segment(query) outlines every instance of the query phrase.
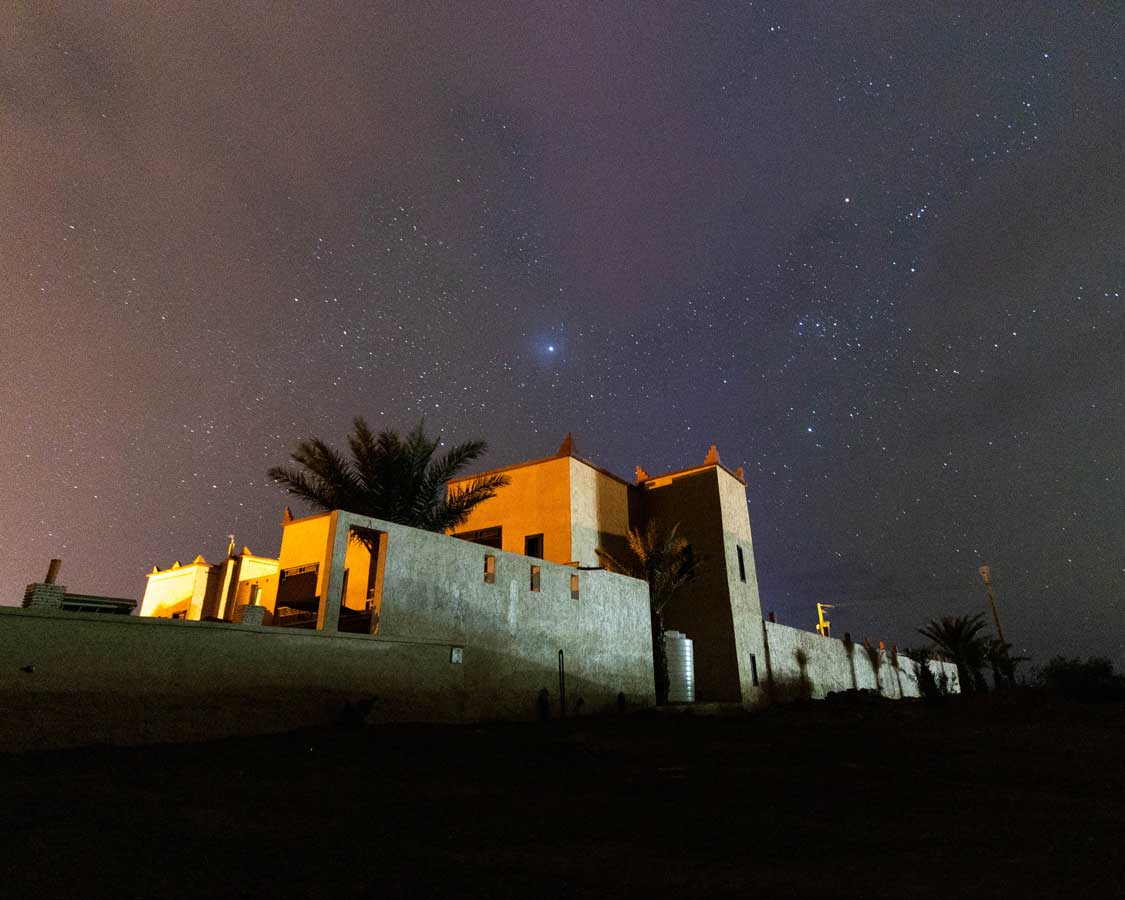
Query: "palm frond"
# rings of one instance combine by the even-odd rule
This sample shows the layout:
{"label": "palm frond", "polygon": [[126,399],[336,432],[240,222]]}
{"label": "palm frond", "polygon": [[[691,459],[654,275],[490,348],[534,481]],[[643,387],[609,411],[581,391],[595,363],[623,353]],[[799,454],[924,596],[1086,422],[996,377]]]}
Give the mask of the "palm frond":
{"label": "palm frond", "polygon": [[480,457],[486,448],[484,441],[469,441],[453,447],[443,456],[436,460],[430,462],[424,476],[423,491],[428,494],[444,490],[449,481],[466,466]]}
{"label": "palm frond", "polygon": [[649,583],[651,607],[659,615],[668,603],[694,575],[698,560],[693,559],[688,542],[678,535],[678,524],[663,530],[651,519],[644,530],[630,529],[626,537],[628,555],[627,559],[618,559],[601,547],[594,550],[604,568],[644,579]]}
{"label": "palm frond", "polygon": [[495,496],[498,490],[510,484],[510,478],[502,473],[474,478],[467,487],[450,491],[442,506],[443,518],[440,530],[449,530],[465,523],[473,509],[485,501]]}
{"label": "palm frond", "polygon": [[348,437],[350,459],[318,438],[302,439],[290,456],[296,467],[280,466],[269,469],[270,477],[318,509],[344,509],[384,520],[435,531],[444,531],[464,522],[473,508],[510,482],[503,475],[475,479],[467,488],[447,495],[447,485],[459,470],[485,452],[483,441],[469,441],[455,447],[439,459],[432,459],[440,441],[426,437],[423,419],[404,437],[391,429],[374,434],[363,417],[356,417]]}
{"label": "palm frond", "polygon": [[635,559],[624,562],[618,559],[609,552],[599,547],[594,549],[598,560],[604,569],[608,571],[633,577],[644,578],[644,572],[637,569]]}
{"label": "palm frond", "polygon": [[295,469],[291,469],[283,467],[273,467],[268,472],[269,477],[279,483],[285,485],[287,492],[304,500],[314,507],[321,509],[331,509],[336,508],[336,492],[320,478]]}

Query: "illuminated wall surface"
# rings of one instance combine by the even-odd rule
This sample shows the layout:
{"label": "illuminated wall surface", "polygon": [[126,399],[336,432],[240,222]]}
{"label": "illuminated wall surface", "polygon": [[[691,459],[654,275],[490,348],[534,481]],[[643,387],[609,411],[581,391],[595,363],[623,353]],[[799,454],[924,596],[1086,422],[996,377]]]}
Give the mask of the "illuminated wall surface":
{"label": "illuminated wall surface", "polygon": [[[698,572],[665,611],[665,626],[683,632],[695,642],[696,700],[755,704],[765,701],[765,680],[809,677],[825,691],[878,686],[842,663],[842,644],[781,629],[772,638],[780,647],[769,646],[761,609],[750,524],[742,475],[724,468],[714,447],[701,465],[653,476],[638,469],[636,483],[628,482],[576,456],[568,438],[557,455],[496,470],[507,475],[511,483],[474,510],[469,520],[454,532],[478,553],[481,575],[509,553],[520,558],[511,582],[529,592],[533,579],[549,579],[546,571],[532,575],[526,552],[546,562],[582,568],[598,566],[596,548],[624,554],[626,533],[654,521],[663,529],[674,527],[691,546]],[[286,509],[277,561],[244,553],[209,567],[200,556],[191,564],[151,573],[141,615],[242,621],[245,606],[252,602],[263,608],[262,624],[382,635],[412,607],[402,599],[390,619],[383,608],[388,559],[388,536],[384,529],[351,530],[346,538],[335,534],[335,514],[325,513],[294,519]],[[427,596],[432,586],[449,582],[442,554],[432,557],[409,557],[408,569],[399,569],[400,579],[417,597]],[[795,677],[790,664],[798,650],[817,660],[813,669]],[[889,696],[901,695],[897,676],[895,686],[877,685]],[[391,558],[401,567],[402,551],[391,547]],[[455,491],[471,481],[471,476],[450,485]],[[333,568],[338,582],[328,583]],[[334,551],[344,555],[333,563]]]}
{"label": "illuminated wall surface", "polygon": [[[588,713],[616,711],[620,695],[631,708],[655,703],[647,588],[642,581],[602,571],[583,571],[389,523],[336,512],[295,523],[309,550],[324,536],[320,554],[324,595],[335,596],[352,564],[350,533],[357,529],[384,534],[381,622],[378,635],[341,633],[348,614],[338,605],[319,603],[317,628],[262,626],[0,608],[0,657],[20,660],[20,665],[0,671],[0,750],[108,742],[174,740],[274,730],[333,721],[345,704],[363,704],[375,721],[460,721],[534,718],[544,690],[554,716],[560,712],[560,650],[563,654],[568,711]],[[116,629],[97,624],[110,618],[120,623]],[[534,587],[529,574],[533,565],[540,571]]]}
{"label": "illuminated wall surface", "polygon": [[[768,698],[823,697],[828,691],[871,688],[890,698],[918,695],[912,662],[762,620],[744,482],[711,452],[705,464],[628,483],[568,454],[510,468],[512,485],[479,508],[465,530],[481,533],[501,528],[500,548],[337,511],[293,519],[286,509],[277,561],[243,551],[211,566],[201,558],[150,573],[141,618],[0,608],[0,655],[23,663],[0,671],[0,699],[8,713],[0,724],[0,750],[90,743],[181,739],[276,730],[331,720],[344,704],[361,704],[373,720],[462,721],[534,717],[542,695],[556,715],[561,709],[560,668],[565,669],[568,711],[595,712],[655,703],[647,584],[636,579],[583,567],[597,546],[615,549],[629,528],[676,525],[693,549],[699,572],[666,611],[666,624],[695,641],[696,700],[759,704]],[[522,555],[528,535],[543,537],[540,559]],[[948,673],[956,690],[955,668],[934,664]]]}
{"label": "illuminated wall surface", "polygon": [[[512,483],[475,509],[470,520],[456,532],[478,539],[499,528],[503,549],[523,553],[528,536],[542,534],[544,559],[597,567],[595,548],[601,547],[619,557],[625,550],[625,537],[630,529],[643,530],[651,519],[663,528],[677,526],[699,562],[697,579],[685,587],[666,613],[666,626],[685,633],[695,641],[697,698],[702,701],[759,702],[762,698],[761,684],[755,684],[754,669],[764,661],[764,638],[745,488],[740,475],[724,468],[714,447],[702,465],[651,477],[639,469],[637,483],[629,483],[574,455],[568,439],[557,456],[496,470],[509,476]],[[465,478],[453,487],[469,483]]]}
{"label": "illuminated wall surface", "polygon": [[155,570],[147,576],[148,581],[139,614],[148,617],[179,617],[196,620],[200,619],[212,567],[199,556],[187,566],[175,562],[168,570]]}
{"label": "illuminated wall surface", "polygon": [[[177,562],[167,569],[154,568],[147,576],[148,583],[139,614],[145,617],[241,622],[242,608],[253,602],[265,610],[265,625],[274,623],[279,594],[290,619],[302,619],[302,613],[315,613],[318,598],[323,595],[324,559],[330,540],[328,512],[297,519],[288,516],[283,520],[281,548],[277,559],[254,555],[246,547],[238,556],[231,556],[219,563],[209,565],[201,555],[185,566]],[[350,575],[342,597],[345,608],[354,612],[379,611],[379,588],[371,554],[363,543],[354,540],[348,548],[347,565]]]}
{"label": "illuminated wall surface", "polygon": [[[319,597],[324,596],[326,571],[324,563],[331,546],[331,513],[321,513],[306,517],[284,521],[279,559],[279,577],[264,588],[259,602],[273,614],[279,604],[290,609],[303,609]],[[378,610],[381,598],[377,572],[372,564],[372,555],[362,542],[353,539],[348,545],[345,564],[348,575],[340,596],[344,607],[353,611]],[[315,572],[307,570],[315,565]]]}
{"label": "illuminated wall surface", "polygon": [[[543,535],[543,558],[555,562],[594,567],[599,565],[594,548],[602,547],[614,552],[621,551],[629,527],[636,527],[641,517],[636,487],[580,458],[569,455],[562,455],[495,470],[507,475],[511,483],[494,497],[475,508],[466,523],[456,529],[455,534],[478,533],[497,528],[501,530],[502,550],[524,554],[527,538]],[[467,486],[471,477],[450,483],[453,490]]]}
{"label": "illuminated wall surface", "polygon": [[[574,455],[569,439],[555,456],[499,469],[511,480],[496,496],[478,506],[454,535],[513,554],[533,556],[552,563],[597,568],[597,547],[621,557],[629,529],[643,529],[653,519],[663,528],[677,526],[698,561],[698,576],[683,589],[665,614],[667,627],[682,631],[695,641],[697,699],[757,704],[764,698],[754,673],[764,659],[764,636],[744,484],[739,475],[723,467],[714,448],[701,465],[654,477],[638,469],[638,481],[632,484]],[[244,553],[211,567],[200,556],[191,564],[151,573],[140,615],[240,622],[249,603],[262,607],[262,624],[323,629],[329,593],[327,575],[334,537],[331,513],[293,519],[286,509],[277,561]],[[336,630],[375,635],[383,633],[383,595],[387,548],[385,535],[375,532],[348,541],[342,580],[331,595],[341,604]],[[439,563],[418,559],[417,584],[444,579]],[[452,491],[464,487],[472,477],[451,483]]]}
{"label": "illuminated wall surface", "polygon": [[[873,690],[888,698],[916,697],[920,695],[914,661],[891,650],[867,647],[862,644],[847,644],[843,641],[767,621],[766,626],[769,644],[769,675],[773,681],[775,698],[779,700],[800,699],[822,699],[832,691]],[[944,673],[949,680],[950,690],[959,694],[960,688],[956,664],[931,660],[928,665],[936,678]]]}
{"label": "illuminated wall surface", "polygon": [[[511,483],[499,491],[496,496],[475,508],[467,522],[456,529],[455,534],[478,532],[496,528],[501,528],[501,549],[509,552],[523,554],[527,537],[542,535],[542,558],[557,563],[580,562],[584,565],[596,565],[596,560],[578,560],[572,551],[571,523],[571,457],[554,457],[496,470],[508,475]],[[464,487],[471,479],[451,482],[452,491]]]}
{"label": "illuminated wall surface", "polygon": [[245,546],[238,555],[230,555],[220,563],[210,564],[201,555],[185,566],[177,562],[167,569],[161,570],[156,567],[147,576],[147,584],[139,614],[144,617],[178,618],[190,620],[213,619],[232,621],[237,606],[248,604],[252,586],[265,586],[277,578],[278,560],[255,555]]}

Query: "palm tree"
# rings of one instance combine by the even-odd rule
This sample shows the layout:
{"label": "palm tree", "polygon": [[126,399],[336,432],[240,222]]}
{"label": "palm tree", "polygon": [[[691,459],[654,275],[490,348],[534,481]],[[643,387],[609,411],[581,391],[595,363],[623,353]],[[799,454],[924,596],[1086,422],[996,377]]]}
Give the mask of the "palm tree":
{"label": "palm tree", "polygon": [[932,655],[930,648],[918,648],[907,651],[907,655],[913,662],[920,697],[928,701],[936,700],[942,695],[938,681],[929,665]]}
{"label": "palm tree", "polygon": [[998,688],[1005,687],[1012,688],[1016,686],[1015,670],[1017,665],[1030,659],[1026,656],[1011,656],[1012,644],[996,638],[988,640],[985,651],[985,655],[989,665],[992,669],[994,681]]}
{"label": "palm tree", "polygon": [[423,420],[404,438],[394,431],[383,431],[376,436],[361,417],[356,417],[349,437],[350,459],[318,438],[301,439],[290,458],[298,465],[271,467],[269,476],[314,507],[325,511],[338,509],[434,532],[444,532],[465,522],[474,507],[495,495],[497,489],[510,483],[506,475],[497,474],[479,476],[462,489],[450,490],[447,483],[464,467],[481,456],[487,447],[483,441],[469,441],[453,447],[441,457],[433,458],[439,442],[425,436]]}
{"label": "palm tree", "polygon": [[649,583],[650,610],[654,655],[654,671],[658,703],[666,702],[668,691],[667,659],[665,646],[663,614],[666,606],[687,581],[694,577],[697,562],[687,541],[678,535],[678,524],[666,530],[659,529],[655,521],[651,519],[644,531],[630,529],[627,538],[627,554],[618,558],[600,547],[595,549],[599,561],[606,570],[642,579]]}
{"label": "palm tree", "polygon": [[918,632],[928,638],[956,664],[962,692],[986,689],[981,669],[986,657],[987,641],[980,633],[984,630],[983,615],[979,613],[971,616],[947,616],[938,621],[932,621]]}

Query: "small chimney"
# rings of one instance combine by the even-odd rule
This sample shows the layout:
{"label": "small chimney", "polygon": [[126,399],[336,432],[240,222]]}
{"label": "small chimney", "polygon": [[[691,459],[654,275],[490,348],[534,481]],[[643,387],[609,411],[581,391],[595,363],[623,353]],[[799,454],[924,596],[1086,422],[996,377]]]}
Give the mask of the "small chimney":
{"label": "small chimney", "polygon": [[61,559],[53,558],[50,562],[48,571],[44,581],[45,584],[55,584],[61,567]]}

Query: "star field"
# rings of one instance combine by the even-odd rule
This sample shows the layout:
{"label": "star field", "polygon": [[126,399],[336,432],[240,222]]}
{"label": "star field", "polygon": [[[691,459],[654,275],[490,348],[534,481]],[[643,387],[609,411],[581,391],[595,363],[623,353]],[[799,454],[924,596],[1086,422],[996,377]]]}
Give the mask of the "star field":
{"label": "star field", "polygon": [[817,601],[836,603],[833,628],[909,647],[930,617],[985,610],[976,567],[990,563],[1007,636],[1040,663],[1055,652],[1125,658],[1120,619],[1125,603],[1125,306],[1125,13],[1111,4],[941,5],[721,3],[624,9],[529,3],[490,12],[430,3],[358,10],[191,7],[112,13],[79,5],[0,12],[0,307],[0,443],[10,478],[0,506],[0,602],[14,603],[57,555],[71,589],[139,598],[151,565],[223,553],[228,532],[259,553],[276,551],[283,497],[264,475],[305,434],[340,442],[356,413],[378,427],[409,428],[422,416],[451,441],[486,438],[491,466],[549,455],[570,430],[582,455],[626,477],[638,463],[653,473],[702,461],[710,442],[746,473],[762,604],[783,622],[811,629]]}

